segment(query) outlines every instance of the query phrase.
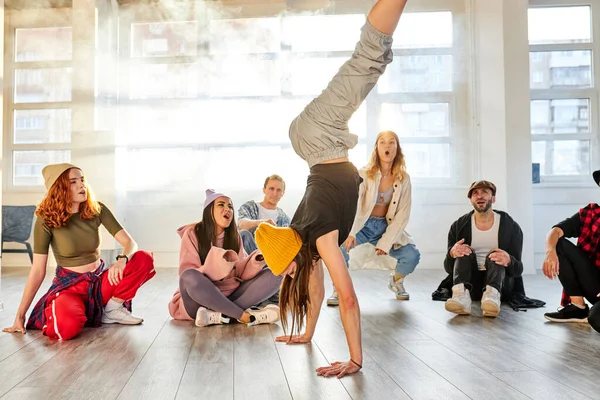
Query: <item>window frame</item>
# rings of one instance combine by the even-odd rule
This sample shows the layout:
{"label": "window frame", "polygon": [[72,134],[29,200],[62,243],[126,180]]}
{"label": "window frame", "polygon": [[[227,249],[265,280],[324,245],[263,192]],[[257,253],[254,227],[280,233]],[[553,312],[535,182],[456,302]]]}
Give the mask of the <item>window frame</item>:
{"label": "window frame", "polygon": [[[414,184],[439,187],[443,186],[454,187],[469,181],[471,166],[468,162],[472,153],[472,133],[468,98],[470,89],[464,77],[469,75],[469,27],[470,21],[465,4],[460,0],[425,0],[415,4],[411,3],[407,5],[406,12],[433,12],[448,11],[452,13],[453,47],[429,48],[398,48],[393,50],[395,56],[414,55],[438,55],[449,54],[453,56],[452,71],[452,91],[443,92],[388,93],[379,94],[376,87],[366,101],[366,136],[359,139],[357,146],[364,145],[370,149],[379,131],[387,129],[379,124],[378,117],[382,102],[401,103],[448,103],[450,134],[445,137],[401,138],[401,143],[448,143],[450,148],[449,161],[451,170],[450,177],[411,177]],[[159,20],[149,20],[147,16],[140,18],[132,7],[126,16],[120,15],[119,21],[120,73],[122,77],[128,77],[130,65],[149,64],[195,63],[202,58],[220,56],[210,54],[208,42],[199,42],[196,56],[164,57],[133,57],[131,46],[132,24],[158,22]],[[125,151],[152,148],[192,148],[200,150],[208,150],[214,147],[234,147],[263,144],[255,142],[195,144],[175,142],[167,144],[157,144],[129,143],[119,123],[118,147],[122,147]],[[203,99],[228,100],[248,98],[255,100],[279,98],[302,100],[306,99],[307,105],[316,95],[292,95],[291,86],[285,87],[286,77],[291,71],[291,65],[282,65],[281,92],[280,96],[197,96]],[[155,104],[167,107],[192,102],[198,99],[129,99],[130,88],[123,84],[119,89],[120,106],[150,106]],[[306,56],[320,58],[342,57],[349,58],[353,51],[293,52],[283,48],[283,40],[280,52],[261,53],[260,58],[275,59],[286,53],[281,62],[285,63],[292,58]],[[175,18],[169,21],[190,21],[194,18],[202,38],[208,30],[209,18],[206,13],[194,15],[183,15],[179,13],[180,18]],[[360,13],[365,15],[365,6],[348,3],[336,8],[336,14],[349,14]],[[285,148],[292,147],[288,139],[269,141],[266,145]],[[264,17],[259,15],[242,15],[238,18]],[[150,188],[131,191],[153,191],[158,189]],[[120,79],[121,83],[129,79]]]}
{"label": "window frame", "polygon": [[55,150],[72,151],[72,142],[58,143],[28,143],[18,144],[14,143],[14,129],[15,121],[14,112],[20,110],[59,109],[67,109],[72,111],[72,101],[53,102],[19,103],[14,103],[15,71],[19,69],[66,67],[73,68],[73,59],[56,61],[15,62],[16,29],[26,29],[64,27],[72,28],[72,14],[70,9],[18,10],[6,10],[5,17],[5,32],[4,65],[5,69],[4,102],[4,157],[3,165],[5,177],[2,189],[10,193],[23,192],[40,192],[45,190],[43,185],[14,185],[14,151],[36,151]]}
{"label": "window frame", "polygon": [[[600,29],[594,29],[594,22],[600,22],[600,5],[591,1],[569,0],[530,0],[528,9],[537,8],[548,8],[578,6],[590,6],[590,25],[591,33],[590,42],[584,43],[536,44],[528,44],[530,55],[535,52],[566,51],[591,51],[591,74],[592,86],[586,88],[530,89],[530,101],[543,100],[578,99],[589,99],[588,117],[590,122],[590,133],[542,134],[531,134],[532,143],[539,141],[590,140],[590,173],[600,166]],[[586,186],[589,182],[589,173],[574,175],[540,175],[540,184],[567,186]],[[552,158],[546,153],[546,159]]]}

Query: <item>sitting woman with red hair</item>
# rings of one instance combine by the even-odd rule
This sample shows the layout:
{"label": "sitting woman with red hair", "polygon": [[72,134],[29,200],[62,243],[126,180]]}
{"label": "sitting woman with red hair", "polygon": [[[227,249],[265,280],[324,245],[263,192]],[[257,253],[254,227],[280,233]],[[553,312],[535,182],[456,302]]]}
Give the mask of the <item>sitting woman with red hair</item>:
{"label": "sitting woman with red hair", "polygon": [[[64,340],[73,338],[86,326],[98,327],[103,323],[134,325],[142,323],[144,319],[131,315],[131,301],[140,287],[155,275],[153,257],[149,252],[139,251],[136,243],[104,204],[96,201],[81,169],[70,163],[47,165],[42,172],[48,192],[36,210],[37,218],[34,229],[34,252],[33,263],[13,325],[2,331],[13,333],[26,333],[25,316],[45,277],[49,247],[51,246],[58,265],[55,277],[49,290],[34,307],[27,324],[28,329],[41,329],[43,334],[53,339]],[[100,225],[104,226],[123,248],[123,253],[116,257],[116,262],[109,266],[100,258]]]}

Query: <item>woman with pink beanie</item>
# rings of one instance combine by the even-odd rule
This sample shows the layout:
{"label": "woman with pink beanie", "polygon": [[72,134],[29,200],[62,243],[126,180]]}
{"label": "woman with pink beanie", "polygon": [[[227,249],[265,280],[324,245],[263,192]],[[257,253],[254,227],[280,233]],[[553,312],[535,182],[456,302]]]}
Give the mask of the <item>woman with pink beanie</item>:
{"label": "woman with pink beanie", "polygon": [[197,327],[228,323],[230,318],[236,318],[239,322],[251,325],[266,323],[273,323],[279,320],[279,306],[270,304],[259,310],[251,310],[250,307],[267,299],[278,290],[282,278],[276,276],[266,267],[262,254],[257,250],[248,256],[245,252],[235,221],[233,203],[228,196],[210,189],[206,193],[202,220],[179,228],[178,233],[182,239],[180,252],[179,285],[169,305],[169,312],[174,319],[185,320],[194,320]]}

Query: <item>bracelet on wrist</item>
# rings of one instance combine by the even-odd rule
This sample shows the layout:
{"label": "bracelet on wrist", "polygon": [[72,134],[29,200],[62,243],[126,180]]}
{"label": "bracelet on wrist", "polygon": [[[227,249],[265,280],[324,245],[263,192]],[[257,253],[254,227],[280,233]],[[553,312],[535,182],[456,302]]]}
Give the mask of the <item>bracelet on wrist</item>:
{"label": "bracelet on wrist", "polygon": [[362,369],[362,365],[354,361],[355,360],[350,359],[351,362],[357,366]]}

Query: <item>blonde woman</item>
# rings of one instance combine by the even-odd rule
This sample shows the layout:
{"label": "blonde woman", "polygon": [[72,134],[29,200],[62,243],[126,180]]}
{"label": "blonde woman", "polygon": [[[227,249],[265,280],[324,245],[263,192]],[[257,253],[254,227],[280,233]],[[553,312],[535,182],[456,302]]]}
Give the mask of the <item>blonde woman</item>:
{"label": "blonde woman", "polygon": [[[410,178],[406,170],[405,161],[399,142],[398,136],[392,131],[384,131],[378,135],[368,165],[358,172],[363,180],[360,187],[357,213],[349,236],[341,248],[347,264],[349,260],[349,253],[350,249],[365,243],[374,244],[377,255],[388,255],[397,260],[395,271],[390,274],[388,288],[394,292],[397,300],[409,300],[409,295],[404,286],[404,280],[407,275],[413,272],[420,260],[420,254],[413,242],[411,236],[404,230],[409,220],[411,208],[411,185]],[[334,287],[334,292],[327,300],[327,304],[334,306],[339,304],[337,293]]]}

